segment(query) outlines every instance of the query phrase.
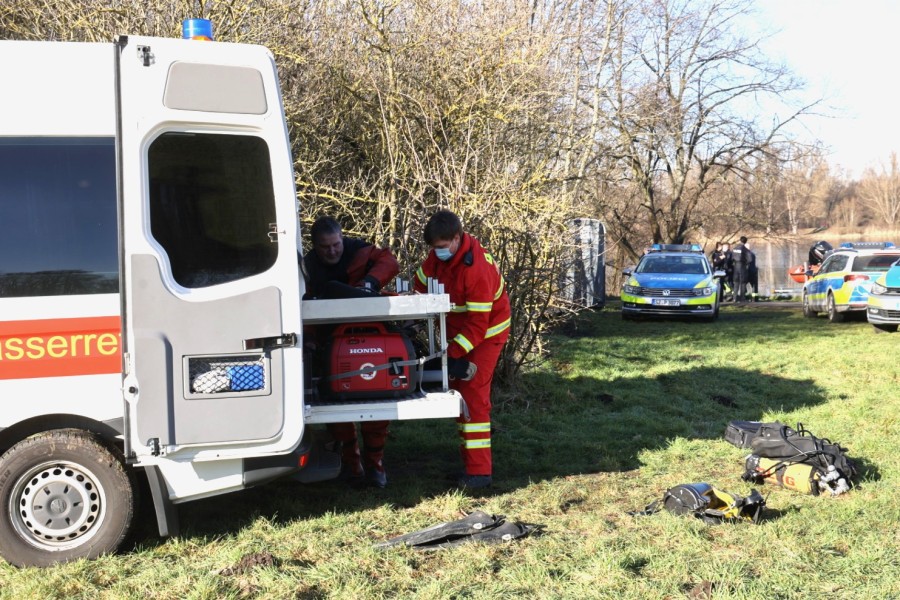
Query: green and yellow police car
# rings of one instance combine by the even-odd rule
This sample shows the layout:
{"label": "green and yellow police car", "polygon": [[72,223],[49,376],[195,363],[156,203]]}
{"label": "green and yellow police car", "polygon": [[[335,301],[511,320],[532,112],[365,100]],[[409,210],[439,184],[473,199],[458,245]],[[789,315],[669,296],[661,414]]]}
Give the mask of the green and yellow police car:
{"label": "green and yellow police car", "polygon": [[870,288],[867,305],[867,320],[874,328],[877,333],[897,331],[900,326],[900,259],[892,264],[888,270],[877,278]]}
{"label": "green and yellow police car", "polygon": [[713,322],[719,314],[720,290],[720,278],[725,276],[725,271],[714,271],[699,244],[654,244],[633,269],[624,269],[626,279],[621,292],[622,319],[630,319],[644,315],[691,317]]}
{"label": "green and yellow police car", "polygon": [[900,250],[891,242],[847,242],[842,244],[825,258],[816,274],[803,285],[802,302],[803,314],[808,317],[815,317],[821,312],[826,312],[831,322],[841,322],[849,312],[867,310],[870,289],[877,278],[889,269],[891,265],[900,258]]}

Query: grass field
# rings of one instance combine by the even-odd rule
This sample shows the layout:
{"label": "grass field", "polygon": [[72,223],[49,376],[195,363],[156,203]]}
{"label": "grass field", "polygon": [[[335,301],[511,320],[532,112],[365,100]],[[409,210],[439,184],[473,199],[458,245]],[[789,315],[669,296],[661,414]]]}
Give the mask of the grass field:
{"label": "grass field", "polygon": [[[556,332],[543,367],[522,375],[516,389],[495,395],[494,427],[495,487],[485,494],[464,494],[450,487],[446,475],[459,469],[454,422],[393,423],[386,454],[389,484],[386,490],[355,491],[333,482],[305,486],[289,481],[180,506],[182,537],[159,540],[151,511],[144,507],[134,539],[122,554],[40,570],[0,566],[1,598],[692,598],[900,598],[900,457],[899,333],[877,336],[864,320],[832,325],[825,318],[803,319],[797,306],[726,307],[715,324],[662,321],[623,322],[614,308],[586,314]],[[740,479],[746,452],[723,441],[724,426],[733,419],[801,422],[815,434],[844,444],[863,471],[854,489],[840,497],[814,497],[764,485],[769,504],[761,522],[714,526],[664,512],[649,516],[628,516],[679,483],[704,482],[746,496],[754,487]],[[390,537],[458,518],[475,509],[542,526],[540,534],[499,546],[468,546],[442,551],[376,550],[371,546]]]}

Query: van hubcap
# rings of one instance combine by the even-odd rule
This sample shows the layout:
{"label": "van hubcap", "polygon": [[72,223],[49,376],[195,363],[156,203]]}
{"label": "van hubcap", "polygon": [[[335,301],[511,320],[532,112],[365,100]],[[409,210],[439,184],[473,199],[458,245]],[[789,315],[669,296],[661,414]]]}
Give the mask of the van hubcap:
{"label": "van hubcap", "polygon": [[79,465],[71,463],[47,463],[37,466],[23,475],[17,482],[10,500],[10,515],[18,533],[30,543],[36,546],[56,550],[83,542],[85,537],[95,533],[104,513],[105,496],[102,489],[91,472]]}

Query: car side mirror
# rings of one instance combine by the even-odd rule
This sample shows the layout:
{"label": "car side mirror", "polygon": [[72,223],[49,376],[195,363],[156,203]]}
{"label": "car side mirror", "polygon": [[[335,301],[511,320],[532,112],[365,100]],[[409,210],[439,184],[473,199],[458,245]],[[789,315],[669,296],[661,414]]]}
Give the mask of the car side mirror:
{"label": "car side mirror", "polygon": [[627,276],[630,276],[633,272],[633,267],[627,267],[623,269],[622,273]]}
{"label": "car side mirror", "polygon": [[713,276],[715,278],[723,278],[726,276],[726,272],[723,270],[718,270],[714,271]]}

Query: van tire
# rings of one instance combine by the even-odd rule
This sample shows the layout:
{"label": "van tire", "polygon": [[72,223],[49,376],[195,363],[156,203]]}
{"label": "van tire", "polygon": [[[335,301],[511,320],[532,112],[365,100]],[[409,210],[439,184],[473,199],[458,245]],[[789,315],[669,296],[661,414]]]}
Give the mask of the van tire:
{"label": "van tire", "polygon": [[135,484],[125,469],[123,457],[117,448],[94,435],[80,430],[64,429],[44,432],[17,443],[0,458],[0,555],[15,566],[46,566],[82,558],[93,558],[116,551],[129,533],[135,508]]}

